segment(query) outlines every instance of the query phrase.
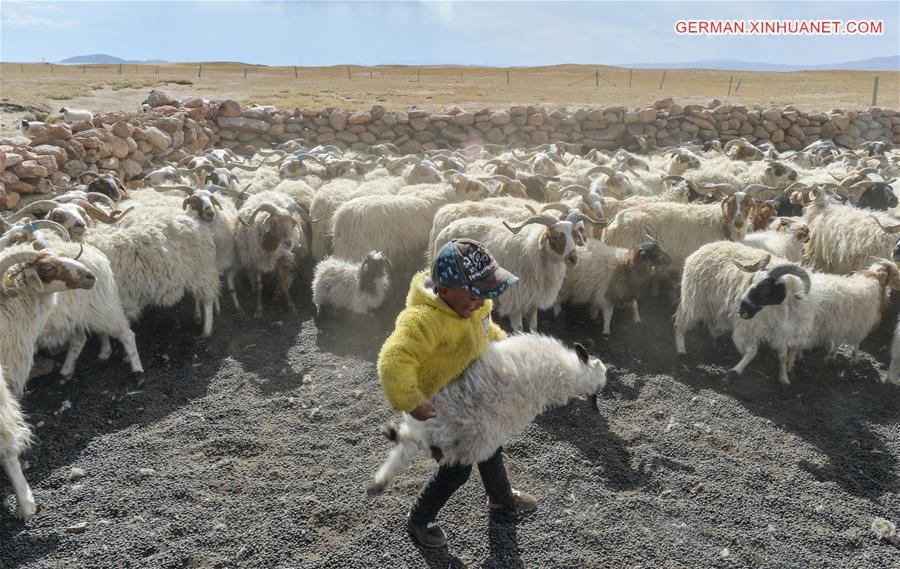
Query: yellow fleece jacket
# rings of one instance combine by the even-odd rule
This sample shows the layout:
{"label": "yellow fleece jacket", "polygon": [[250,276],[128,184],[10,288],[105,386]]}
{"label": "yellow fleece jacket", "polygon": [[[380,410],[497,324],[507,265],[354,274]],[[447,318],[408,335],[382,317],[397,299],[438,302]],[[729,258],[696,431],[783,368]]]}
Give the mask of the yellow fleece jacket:
{"label": "yellow fleece jacket", "polygon": [[491,320],[492,301],[488,300],[471,318],[462,318],[430,289],[424,287],[429,271],[422,271],[413,277],[406,302],[406,307],[397,317],[394,330],[382,346],[377,363],[378,374],[388,402],[395,410],[409,412],[427,400],[463,373],[470,363],[482,355],[489,342],[505,339],[506,333]]}

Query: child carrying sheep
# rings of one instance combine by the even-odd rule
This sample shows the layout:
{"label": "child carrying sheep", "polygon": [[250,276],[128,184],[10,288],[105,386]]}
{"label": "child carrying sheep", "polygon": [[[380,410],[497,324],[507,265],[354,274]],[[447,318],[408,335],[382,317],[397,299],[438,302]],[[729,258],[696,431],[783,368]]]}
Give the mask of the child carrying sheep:
{"label": "child carrying sheep", "polygon": [[[491,319],[492,299],[497,297],[519,278],[501,268],[483,245],[471,239],[454,239],[445,245],[436,256],[430,272],[422,271],[413,277],[405,308],[397,318],[395,328],[382,347],[378,360],[378,373],[388,402],[395,410],[406,412],[416,420],[425,421],[438,415],[427,400],[462,374],[468,366],[484,352],[489,342],[502,340],[507,336]],[[456,490],[466,482],[471,472],[471,465],[442,464],[424,487],[408,515],[407,528],[416,542],[429,547],[443,547],[448,540],[434,518]],[[503,462],[500,448],[495,454],[477,466],[488,495],[488,507],[494,509],[506,508],[516,512],[528,512],[536,509],[537,501],[533,496],[511,488]]]}

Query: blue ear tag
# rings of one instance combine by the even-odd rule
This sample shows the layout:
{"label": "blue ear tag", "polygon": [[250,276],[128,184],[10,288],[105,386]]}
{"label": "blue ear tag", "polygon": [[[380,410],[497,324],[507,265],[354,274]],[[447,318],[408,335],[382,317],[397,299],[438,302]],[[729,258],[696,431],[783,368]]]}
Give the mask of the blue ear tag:
{"label": "blue ear tag", "polygon": [[37,229],[36,224],[33,222],[28,222],[23,228],[24,231],[28,233],[32,233],[36,231]]}

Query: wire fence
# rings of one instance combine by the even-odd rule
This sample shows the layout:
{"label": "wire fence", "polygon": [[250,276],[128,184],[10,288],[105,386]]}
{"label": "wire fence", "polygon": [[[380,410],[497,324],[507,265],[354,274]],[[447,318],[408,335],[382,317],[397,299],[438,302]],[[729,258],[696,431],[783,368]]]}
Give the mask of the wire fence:
{"label": "wire fence", "polygon": [[[431,67],[389,66],[368,67],[356,66],[311,67],[291,66],[258,66],[233,63],[123,64],[32,64],[1,63],[0,71],[9,80],[14,80],[17,73],[20,77],[39,76],[110,78],[116,77],[171,78],[195,81],[209,79],[274,80],[292,79],[303,82],[341,81],[364,83],[489,86],[493,88],[530,89],[572,88],[623,91],[678,91],[705,86],[704,93],[729,96],[752,89],[761,94],[774,90],[790,92],[805,89],[810,94],[837,89],[829,72],[799,72],[789,73],[739,72],[699,69],[640,69],[567,65],[547,67],[498,68],[453,66]],[[877,104],[880,79],[884,91],[891,94],[900,74],[893,72],[860,72],[849,72],[845,90],[873,106]],[[893,95],[888,95],[888,104],[895,104]]]}

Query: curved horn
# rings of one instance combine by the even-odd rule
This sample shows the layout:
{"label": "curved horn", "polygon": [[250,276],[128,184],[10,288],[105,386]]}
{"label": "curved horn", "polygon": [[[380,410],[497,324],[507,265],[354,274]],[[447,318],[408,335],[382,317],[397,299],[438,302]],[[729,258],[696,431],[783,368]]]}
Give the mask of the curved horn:
{"label": "curved horn", "polygon": [[521,231],[521,229],[530,224],[540,224],[551,227],[558,222],[558,220],[547,215],[536,215],[529,218],[517,226],[511,226],[505,221],[502,222],[505,227],[512,233],[517,234]]}
{"label": "curved horn", "polygon": [[18,296],[18,289],[13,287],[9,288],[6,287],[7,273],[12,266],[21,263],[28,263],[32,262],[38,258],[38,253],[34,251],[21,251],[5,257],[0,261],[0,293],[10,297]]}
{"label": "curved horn", "polygon": [[559,202],[551,203],[545,205],[541,208],[540,212],[545,212],[551,210],[555,210],[560,212],[565,215],[567,215],[571,208],[567,205],[563,203]]}
{"label": "curved horn", "polygon": [[188,195],[192,195],[195,189],[189,186],[185,185],[177,184],[179,185],[162,185],[155,188],[157,190],[165,191],[176,190],[185,192]]}
{"label": "curved horn", "polygon": [[573,212],[567,216],[566,220],[573,223],[577,223],[581,221],[586,221],[594,225],[605,227],[610,221],[607,219],[595,219],[583,212]]}
{"label": "curved horn", "polygon": [[31,203],[4,219],[8,223],[12,223],[29,215],[45,215],[60,205],[58,202],[51,200],[40,200]]}
{"label": "curved horn", "polygon": [[246,226],[250,226],[254,224],[259,213],[267,213],[270,215],[275,215],[280,214],[282,210],[278,207],[269,203],[262,203],[252,213],[248,221],[246,221],[239,216],[240,222]]}
{"label": "curved horn", "polygon": [[122,212],[113,212],[109,214],[90,203],[85,200],[77,199],[72,202],[83,208],[92,218],[108,224],[116,223],[135,208],[135,206],[131,206]]}
{"label": "curved horn", "polygon": [[569,192],[573,192],[579,195],[583,200],[587,201],[591,198],[589,190],[585,186],[581,185],[571,185],[565,187],[560,190],[560,193],[564,195]]}
{"label": "curved horn", "polygon": [[599,172],[611,177],[615,175],[616,172],[607,166],[595,166],[583,174],[583,178],[587,179],[593,174]]}
{"label": "curved horn", "polygon": [[792,263],[777,266],[769,270],[767,274],[768,278],[776,279],[782,276],[789,275],[793,275],[798,277],[803,281],[805,294],[809,293],[811,286],[811,279],[809,273],[801,267]]}

